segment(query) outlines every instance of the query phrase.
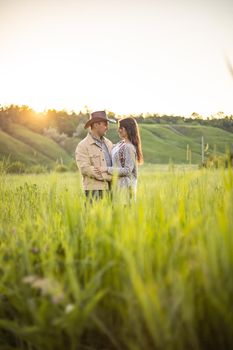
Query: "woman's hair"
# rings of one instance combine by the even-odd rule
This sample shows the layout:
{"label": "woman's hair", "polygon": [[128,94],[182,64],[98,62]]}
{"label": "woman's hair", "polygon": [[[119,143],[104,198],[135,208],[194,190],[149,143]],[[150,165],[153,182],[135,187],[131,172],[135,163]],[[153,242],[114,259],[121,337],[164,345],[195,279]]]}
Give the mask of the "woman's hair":
{"label": "woman's hair", "polygon": [[142,152],[140,135],[138,125],[135,119],[131,117],[127,117],[129,118],[120,119],[119,122],[119,128],[123,128],[124,127],[127,133],[128,138],[131,143],[135,146],[136,150],[137,160],[139,164],[142,164],[143,162],[143,156]]}

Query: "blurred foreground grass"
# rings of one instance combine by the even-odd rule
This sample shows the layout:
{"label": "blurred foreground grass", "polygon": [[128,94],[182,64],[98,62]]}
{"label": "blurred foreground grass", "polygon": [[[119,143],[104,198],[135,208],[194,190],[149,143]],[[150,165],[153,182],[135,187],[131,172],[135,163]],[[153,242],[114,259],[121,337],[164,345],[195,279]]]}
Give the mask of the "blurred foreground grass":
{"label": "blurred foreground grass", "polygon": [[167,171],[145,166],[140,172],[137,202],[127,207],[117,197],[111,203],[107,198],[91,206],[85,205],[78,174],[52,174],[12,176],[1,174],[0,181],[0,349],[54,350],[123,349],[137,350],[146,349],[233,349],[233,174],[231,170],[206,171],[171,168]]}

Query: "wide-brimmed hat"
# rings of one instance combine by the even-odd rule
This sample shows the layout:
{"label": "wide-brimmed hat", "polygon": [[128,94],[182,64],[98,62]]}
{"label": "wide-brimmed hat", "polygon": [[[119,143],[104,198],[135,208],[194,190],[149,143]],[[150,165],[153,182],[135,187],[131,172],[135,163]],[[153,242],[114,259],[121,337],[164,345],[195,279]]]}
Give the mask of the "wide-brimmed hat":
{"label": "wide-brimmed hat", "polygon": [[107,118],[106,112],[104,111],[98,111],[91,113],[90,119],[87,122],[84,127],[85,129],[92,125],[94,123],[103,121],[108,122],[116,123],[116,121],[111,119]]}

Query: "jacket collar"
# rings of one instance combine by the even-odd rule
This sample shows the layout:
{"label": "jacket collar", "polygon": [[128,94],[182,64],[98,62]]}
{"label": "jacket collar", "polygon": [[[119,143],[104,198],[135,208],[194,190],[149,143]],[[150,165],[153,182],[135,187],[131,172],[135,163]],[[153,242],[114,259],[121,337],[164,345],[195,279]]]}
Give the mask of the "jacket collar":
{"label": "jacket collar", "polygon": [[[89,131],[87,135],[87,139],[90,145],[91,144],[96,144],[96,140],[97,142],[98,140],[94,138],[90,132]],[[108,143],[108,139],[106,139],[103,135],[103,139],[102,137],[101,141],[106,143],[106,144]]]}
{"label": "jacket collar", "polygon": [[94,139],[90,133],[89,131],[86,138],[89,144],[95,144],[95,140]]}

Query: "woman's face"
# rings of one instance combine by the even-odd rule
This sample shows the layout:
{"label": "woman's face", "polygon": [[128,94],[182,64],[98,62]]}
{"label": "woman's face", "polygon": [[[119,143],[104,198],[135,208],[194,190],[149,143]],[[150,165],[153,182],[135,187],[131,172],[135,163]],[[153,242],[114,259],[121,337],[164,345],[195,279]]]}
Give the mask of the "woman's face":
{"label": "woman's face", "polygon": [[124,127],[120,127],[120,126],[119,124],[118,130],[118,134],[121,139],[123,139],[127,138],[127,133],[125,128]]}

